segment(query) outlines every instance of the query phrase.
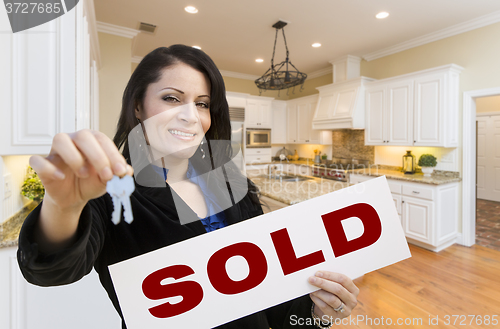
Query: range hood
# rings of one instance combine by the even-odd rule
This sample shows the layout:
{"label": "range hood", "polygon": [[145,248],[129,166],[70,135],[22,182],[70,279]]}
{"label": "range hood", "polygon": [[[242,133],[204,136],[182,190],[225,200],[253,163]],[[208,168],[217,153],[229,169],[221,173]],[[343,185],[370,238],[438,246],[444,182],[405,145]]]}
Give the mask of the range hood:
{"label": "range hood", "polygon": [[319,97],[312,123],[313,129],[322,130],[349,129],[365,129],[365,85],[375,79],[360,76],[360,58],[348,55],[342,58],[332,61],[333,69],[333,79],[334,83],[316,88],[319,90]]}

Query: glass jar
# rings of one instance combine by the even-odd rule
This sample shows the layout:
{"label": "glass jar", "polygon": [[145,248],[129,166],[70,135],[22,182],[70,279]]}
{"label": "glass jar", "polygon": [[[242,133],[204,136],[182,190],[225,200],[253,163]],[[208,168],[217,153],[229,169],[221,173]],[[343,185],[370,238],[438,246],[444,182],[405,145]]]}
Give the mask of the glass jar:
{"label": "glass jar", "polygon": [[415,172],[415,156],[411,154],[411,151],[405,151],[407,152],[406,155],[403,156],[403,166],[402,166],[404,174],[414,174]]}

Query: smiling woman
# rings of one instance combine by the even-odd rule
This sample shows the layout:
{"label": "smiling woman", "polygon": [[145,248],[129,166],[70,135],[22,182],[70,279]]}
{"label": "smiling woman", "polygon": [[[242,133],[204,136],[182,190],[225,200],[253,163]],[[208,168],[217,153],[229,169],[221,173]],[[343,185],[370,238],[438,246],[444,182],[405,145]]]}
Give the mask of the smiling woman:
{"label": "smiling woman", "polygon": [[[29,282],[43,286],[60,285],[75,282],[95,268],[115,308],[122,318],[123,329],[128,314],[123,314],[111,278],[108,266],[262,214],[262,210],[255,185],[241,174],[231,160],[229,111],[222,76],[212,60],[203,51],[182,45],[156,49],[145,57],[133,73],[124,93],[121,113],[113,143],[101,133],[86,130],[70,134],[60,134],[54,139],[50,155],[46,159],[35,155],[30,161],[45,186],[46,192],[43,204],[33,211],[25,222],[19,238],[18,262],[24,276]],[[323,271],[307,281],[320,289],[313,293],[247,316],[221,326],[220,328],[297,328],[289,321],[292,315],[302,318],[325,317],[331,319],[347,317],[356,305],[357,287],[344,275]],[[129,198],[135,220],[129,224],[122,221],[114,226],[110,220],[113,207],[112,200],[106,192],[106,183],[114,176],[133,175],[135,179],[135,190]],[[161,295],[143,296],[145,303],[185,295],[186,291],[177,291],[178,285],[164,284]],[[188,297],[175,304],[163,303],[168,310],[182,308],[186,313],[192,306]],[[318,325],[309,324],[302,328],[314,328]]]}

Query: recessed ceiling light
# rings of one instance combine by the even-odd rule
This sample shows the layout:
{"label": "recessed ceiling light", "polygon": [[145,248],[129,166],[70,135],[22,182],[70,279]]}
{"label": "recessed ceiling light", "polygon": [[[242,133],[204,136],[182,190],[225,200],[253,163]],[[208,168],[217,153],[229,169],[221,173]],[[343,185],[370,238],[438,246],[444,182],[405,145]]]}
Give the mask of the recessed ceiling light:
{"label": "recessed ceiling light", "polygon": [[264,61],[265,60],[259,58],[255,60],[256,62],[260,63]]}
{"label": "recessed ceiling light", "polygon": [[199,46],[194,45],[195,46],[191,46],[194,48],[202,50],[201,49],[201,47]]}
{"label": "recessed ceiling light", "polygon": [[318,48],[316,47],[321,47],[321,43],[314,43],[313,42],[312,47]]}
{"label": "recessed ceiling light", "polygon": [[389,15],[389,13],[385,12],[381,12],[377,14],[376,17],[376,18],[381,19],[387,18]]}
{"label": "recessed ceiling light", "polygon": [[184,8],[186,12],[194,14],[198,12],[198,9],[196,7],[192,6],[188,6]]}

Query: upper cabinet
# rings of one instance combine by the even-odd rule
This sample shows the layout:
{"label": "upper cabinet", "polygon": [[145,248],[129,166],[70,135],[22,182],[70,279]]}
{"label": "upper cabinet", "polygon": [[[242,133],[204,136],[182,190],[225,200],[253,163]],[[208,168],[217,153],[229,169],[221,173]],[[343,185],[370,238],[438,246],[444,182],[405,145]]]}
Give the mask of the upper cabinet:
{"label": "upper cabinet", "polygon": [[323,144],[328,145],[332,144],[332,136],[331,131],[324,131],[314,130],[312,123],[313,115],[317,105],[318,95],[313,95],[287,101],[287,143],[298,143]]}
{"label": "upper cabinet", "polygon": [[454,64],[448,65],[369,83],[366,90],[366,120],[365,145],[398,145],[458,147],[458,108],[459,74],[464,69]]}
{"label": "upper cabinet", "polygon": [[285,101],[273,100],[272,103],[272,118],[271,139],[272,144],[287,144],[287,104]]}
{"label": "upper cabinet", "polygon": [[412,138],[413,94],[413,80],[403,80],[390,83],[382,84],[377,84],[367,89],[366,94],[366,120],[365,143],[371,145],[409,145],[413,142]]}
{"label": "upper cabinet", "polygon": [[[98,129],[98,83],[97,68],[99,60],[99,54],[94,12],[93,1],[80,1],[74,9],[59,17],[46,23],[22,32],[0,34],[0,46],[2,50],[0,65],[0,97],[3,101],[4,109],[4,116],[0,124],[0,155],[31,154],[48,154],[54,136],[61,132],[73,132],[79,129],[88,128]],[[10,30],[9,20],[1,20],[1,30]]]}
{"label": "upper cabinet", "polygon": [[271,105],[272,101],[272,98],[259,97],[259,99],[254,97],[248,97],[245,112],[245,124],[247,128],[272,128],[272,109]]}

